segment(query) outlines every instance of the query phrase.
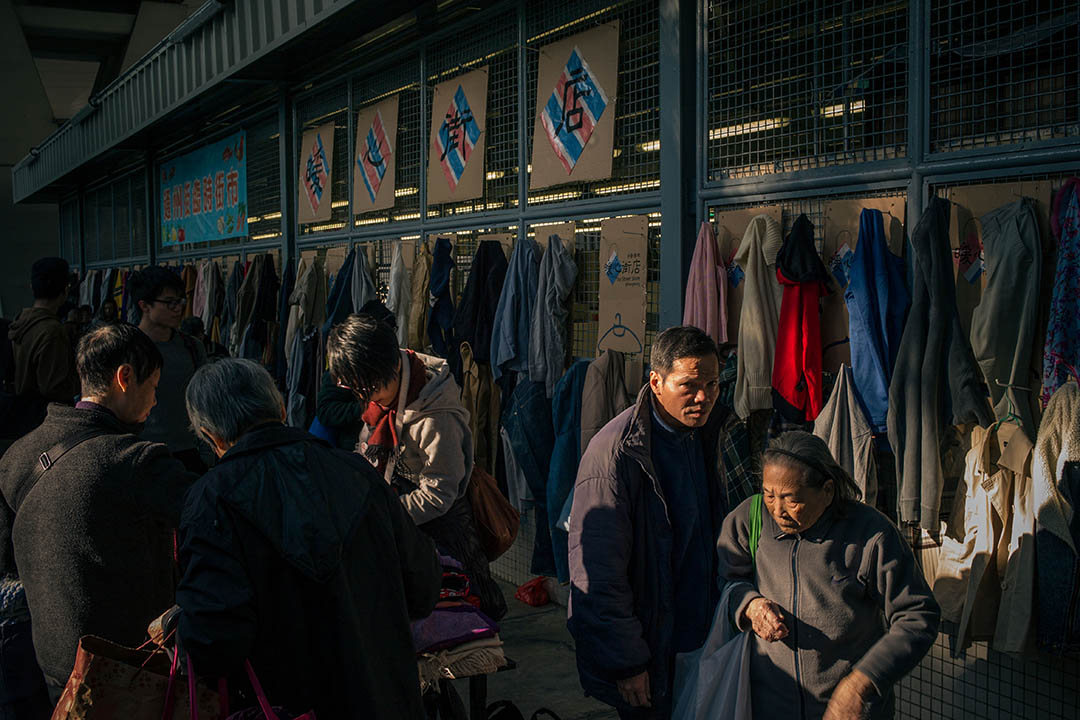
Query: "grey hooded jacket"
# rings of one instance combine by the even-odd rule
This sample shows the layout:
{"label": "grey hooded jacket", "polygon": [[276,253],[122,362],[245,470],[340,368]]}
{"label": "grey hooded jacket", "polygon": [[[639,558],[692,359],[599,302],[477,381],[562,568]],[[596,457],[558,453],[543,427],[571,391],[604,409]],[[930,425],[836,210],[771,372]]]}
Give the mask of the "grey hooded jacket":
{"label": "grey hooded jacket", "polygon": [[554,387],[565,370],[567,319],[569,312],[568,301],[577,276],[577,267],[569,251],[557,235],[552,235],[540,264],[537,298],[534,308],[530,333],[528,366],[530,379],[535,382],[544,382],[547,397],[552,398]]}

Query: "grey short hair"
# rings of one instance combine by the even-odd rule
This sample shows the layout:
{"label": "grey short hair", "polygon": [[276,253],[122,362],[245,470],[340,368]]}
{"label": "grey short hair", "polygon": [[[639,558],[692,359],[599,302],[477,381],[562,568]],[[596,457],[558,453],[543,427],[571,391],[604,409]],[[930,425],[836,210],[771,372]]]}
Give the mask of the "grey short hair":
{"label": "grey short hair", "polygon": [[244,359],[224,359],[218,362],[205,365],[198,369],[188,385],[185,396],[189,421],[198,434],[202,427],[226,443],[234,443],[248,430],[261,423],[280,420],[284,403],[282,396],[269,373],[259,363]]}
{"label": "grey short hair", "polygon": [[828,446],[821,438],[804,431],[788,431],[771,441],[769,447],[764,450],[762,458],[763,466],[773,464],[800,472],[800,483],[807,487],[821,488],[829,478],[834,481],[835,490],[833,505],[840,509],[845,503],[862,500],[862,493],[858,486],[844,468],[837,463]]}

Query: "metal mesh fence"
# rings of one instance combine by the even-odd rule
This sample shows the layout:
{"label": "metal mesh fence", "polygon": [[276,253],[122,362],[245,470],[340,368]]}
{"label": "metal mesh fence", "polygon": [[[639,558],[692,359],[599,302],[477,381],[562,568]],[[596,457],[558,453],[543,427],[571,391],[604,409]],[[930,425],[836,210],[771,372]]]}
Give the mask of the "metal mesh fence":
{"label": "metal mesh fence", "polygon": [[1080,56],[1080,9],[1074,0],[1032,0],[1025,2],[978,3],[954,0],[930,4],[930,142],[933,153],[1080,136],[1080,76],[1075,72]]}
{"label": "metal mesh fence", "polygon": [[[487,108],[485,134],[485,175],[482,198],[464,202],[427,205],[428,218],[512,207],[517,203],[518,143],[518,87],[517,10],[511,9],[495,14],[478,14],[474,25],[470,30],[430,48],[428,52],[428,94],[425,100],[429,116],[445,114],[446,108],[433,108],[434,87],[442,82],[483,67],[488,66]],[[424,129],[423,142],[429,141],[429,128]],[[469,162],[475,162],[479,159],[474,156]]]}
{"label": "metal mesh fence", "polygon": [[709,0],[707,34],[707,168],[709,181],[900,157],[907,152],[907,82],[908,2],[884,0],[860,3],[849,0],[821,0],[787,3],[727,2]]}
{"label": "metal mesh fence", "polygon": [[[619,43],[618,82],[616,93],[612,178],[605,180],[585,183],[579,182],[531,191],[528,199],[529,205],[657,190],[659,186],[660,138],[659,81],[659,5],[657,0],[610,2],[559,0],[555,2],[536,0],[526,4],[526,28],[528,43],[526,78],[526,115],[528,158],[532,156],[534,139],[533,134],[537,101],[536,81],[542,47],[617,19],[621,22]],[[548,142],[544,136],[538,142]]]}
{"label": "metal mesh fence", "polygon": [[98,260],[112,260],[114,256],[113,194],[111,185],[107,185],[97,190],[98,243]]}
{"label": "metal mesh fence", "polygon": [[[280,237],[282,203],[280,182],[279,123],[275,114],[246,128],[247,163],[248,240],[254,242],[265,241]],[[225,240],[221,244],[235,244],[237,240]]]}
{"label": "metal mesh fence", "polygon": [[[299,164],[306,158],[309,148],[302,147],[302,138],[305,131],[330,122],[334,122],[334,143],[333,156],[330,160],[332,171],[330,194],[331,216],[329,221],[299,225],[298,235],[303,236],[324,233],[339,232],[345,229],[348,220],[351,165],[349,158],[350,152],[348,83],[340,82],[332,86],[309,95],[297,103],[297,154],[295,170],[299,178]],[[307,202],[301,192],[297,202]]]}
{"label": "metal mesh fence", "polygon": [[147,233],[147,211],[146,176],[145,172],[137,172],[131,176],[130,216],[131,220],[131,257],[145,257],[149,255],[149,245]]}
{"label": "metal mesh fence", "polygon": [[132,240],[132,226],[130,208],[131,183],[130,177],[115,182],[112,186],[114,238],[114,259],[127,258],[131,256]]}
{"label": "metal mesh fence", "polygon": [[80,262],[79,229],[78,202],[77,198],[71,198],[61,203],[60,210],[60,255],[73,267],[77,266]]}

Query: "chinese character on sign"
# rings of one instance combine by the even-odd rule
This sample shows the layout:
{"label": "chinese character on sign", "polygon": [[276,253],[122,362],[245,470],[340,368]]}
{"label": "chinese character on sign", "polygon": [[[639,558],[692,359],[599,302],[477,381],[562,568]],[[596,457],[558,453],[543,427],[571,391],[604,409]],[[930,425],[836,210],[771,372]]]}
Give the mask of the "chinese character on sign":
{"label": "chinese character on sign", "polygon": [[572,172],[609,102],[606,94],[595,78],[579,49],[575,47],[548,100],[541,118],[545,131],[554,150],[568,174]]}
{"label": "chinese character on sign", "polygon": [[214,179],[214,187],[215,207],[217,211],[221,211],[224,207],[224,190],[225,188],[224,171],[216,171]]}
{"label": "chinese character on sign", "polygon": [[163,199],[162,203],[164,218],[167,222],[172,219],[171,194],[170,188],[163,188]]}
{"label": "chinese character on sign", "polygon": [[203,186],[203,212],[213,212],[214,208],[213,191],[213,179],[210,175],[206,175],[203,179],[202,188]]}
{"label": "chinese character on sign", "polygon": [[191,196],[192,190],[192,184],[190,181],[184,183],[184,187],[183,194],[184,202],[183,216],[188,218],[191,214],[192,208],[192,200]]}
{"label": "chinese character on sign", "polygon": [[441,165],[451,191],[455,190],[465,170],[465,167],[480,136],[481,130],[474,118],[463,90],[459,84],[436,138],[435,149],[439,153]]}
{"label": "chinese character on sign", "polygon": [[200,178],[196,178],[192,184],[192,214],[197,215],[202,213],[202,183]]}
{"label": "chinese character on sign", "polygon": [[227,203],[229,207],[236,207],[239,201],[238,192],[238,185],[239,175],[236,170],[230,170],[226,176],[227,198]]}
{"label": "chinese character on sign", "polygon": [[361,172],[361,176],[370,199],[374,203],[383,179],[387,171],[389,159],[393,151],[385,130],[380,112],[376,112],[365,139],[366,148],[357,159]]}
{"label": "chinese character on sign", "polygon": [[316,133],[314,144],[307,155],[306,166],[303,181],[313,213],[317,213],[322,200],[326,185],[329,178],[329,167],[321,135]]}
{"label": "chinese character on sign", "polygon": [[174,185],[172,192],[172,212],[174,219],[181,219],[183,216],[182,193],[182,189],[180,185]]}

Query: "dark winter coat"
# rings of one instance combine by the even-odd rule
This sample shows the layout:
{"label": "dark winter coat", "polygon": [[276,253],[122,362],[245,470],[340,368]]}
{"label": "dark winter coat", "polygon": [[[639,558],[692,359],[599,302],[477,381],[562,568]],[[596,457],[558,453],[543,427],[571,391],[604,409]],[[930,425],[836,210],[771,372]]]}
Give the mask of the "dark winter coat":
{"label": "dark winter coat", "polygon": [[[670,711],[674,654],[673,644],[674,610],[673,532],[663,491],[651,458],[652,423],[649,386],[640,391],[635,405],[622,412],[597,433],[586,450],[578,472],[571,515],[569,545],[571,592],[568,627],[575,640],[579,673],[584,692],[620,709],[627,709],[618,692],[615,682],[649,671],[653,705],[664,718]],[[717,404],[702,432],[712,525],[717,533],[724,519],[724,493],[716,456],[718,433],[728,411]],[[704,580],[702,590],[719,595],[716,577]]]}
{"label": "dark winter coat", "polygon": [[189,492],[182,517],[180,558],[183,573],[176,599],[181,608],[178,637],[193,659],[197,671],[210,675],[242,675],[244,659],[249,659],[272,703],[301,713],[313,709],[319,718],[423,718],[423,714],[409,621],[429,615],[440,594],[441,572],[432,541],[417,529],[390,488],[363,457],[334,449],[305,432],[275,423],[251,430]]}
{"label": "dark winter coat", "polygon": [[[91,633],[131,647],[141,645],[149,622],[173,605],[174,579],[172,531],[178,524],[182,498],[194,479],[162,444],[142,441],[107,410],[74,408],[53,404],[43,424],[14,444],[0,460],[0,573],[17,572],[24,583],[33,623],[34,643],[38,661],[47,676],[62,684],[74,665],[79,637]],[[32,474],[40,455],[65,438],[92,429],[102,433],[67,452],[33,484]]]}
{"label": "dark winter coat", "polygon": [[[485,365],[490,363],[491,347],[495,313],[508,268],[508,263],[501,243],[490,240],[480,242],[472,263],[468,278],[453,320],[454,339],[458,343],[468,342],[472,349],[474,361]],[[458,384],[462,384],[461,368],[459,362],[451,366]],[[452,357],[459,355],[455,347]]]}

